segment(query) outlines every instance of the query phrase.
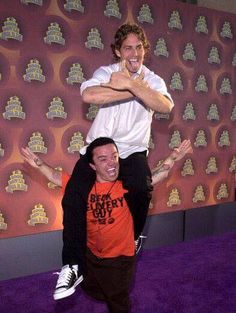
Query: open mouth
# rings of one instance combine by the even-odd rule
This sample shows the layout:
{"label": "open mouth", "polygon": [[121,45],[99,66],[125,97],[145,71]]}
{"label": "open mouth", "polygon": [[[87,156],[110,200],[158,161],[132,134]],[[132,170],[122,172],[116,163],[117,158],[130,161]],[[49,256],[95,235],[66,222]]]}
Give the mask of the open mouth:
{"label": "open mouth", "polygon": [[128,65],[128,68],[130,72],[137,72],[138,68],[139,70],[140,64],[138,59],[131,59],[127,61]]}
{"label": "open mouth", "polygon": [[139,65],[139,63],[138,59],[130,59],[129,62],[130,65],[135,67]]}
{"label": "open mouth", "polygon": [[116,176],[117,174],[117,169],[114,167],[107,170],[109,176]]}

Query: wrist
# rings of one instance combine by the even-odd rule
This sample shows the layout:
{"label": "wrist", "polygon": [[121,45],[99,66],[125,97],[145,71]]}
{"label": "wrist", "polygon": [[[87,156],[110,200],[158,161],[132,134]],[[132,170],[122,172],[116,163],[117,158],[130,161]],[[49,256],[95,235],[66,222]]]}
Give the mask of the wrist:
{"label": "wrist", "polygon": [[39,167],[41,167],[43,165],[43,161],[41,159],[37,158],[35,159],[34,160],[35,164]]}

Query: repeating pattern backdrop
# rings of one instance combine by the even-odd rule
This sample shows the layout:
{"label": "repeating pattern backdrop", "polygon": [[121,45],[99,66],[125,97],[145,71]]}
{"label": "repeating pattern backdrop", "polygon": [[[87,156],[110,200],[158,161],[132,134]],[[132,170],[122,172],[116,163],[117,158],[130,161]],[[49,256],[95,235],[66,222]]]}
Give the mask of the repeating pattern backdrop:
{"label": "repeating pattern backdrop", "polygon": [[0,236],[3,238],[61,229],[62,225],[61,191],[39,174],[24,163],[20,154],[21,147],[29,147],[48,163],[60,170],[62,168],[70,174],[79,155],[79,150],[84,144],[87,132],[99,108],[92,104],[88,105],[82,102],[79,89],[82,82],[90,77],[96,68],[113,62],[110,46],[115,31],[123,23],[129,21],[138,23],[144,28],[152,46],[146,65],[164,78],[175,103],[175,108],[170,115],[156,113],[153,121],[149,160],[151,167],[155,166],[186,138],[192,139],[194,153],[181,160],[172,171],[170,177],[163,183],[155,187],[150,208],[150,214],[200,207],[234,200],[233,174],[236,168],[236,144],[235,137],[236,121],[235,82],[236,60],[236,16],[177,2],[173,0],[128,0],[81,0],[14,0],[8,1],[0,0],[0,7],[0,170]]}

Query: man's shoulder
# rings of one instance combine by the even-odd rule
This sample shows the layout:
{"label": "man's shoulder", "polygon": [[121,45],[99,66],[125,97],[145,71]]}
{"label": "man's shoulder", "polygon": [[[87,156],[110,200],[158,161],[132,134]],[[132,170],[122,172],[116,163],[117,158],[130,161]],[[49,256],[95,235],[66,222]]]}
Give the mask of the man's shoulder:
{"label": "man's shoulder", "polygon": [[162,80],[162,78],[156,73],[152,70],[150,70],[147,66],[143,65],[142,68],[142,69],[144,72],[146,77],[152,78],[156,77],[155,78]]}

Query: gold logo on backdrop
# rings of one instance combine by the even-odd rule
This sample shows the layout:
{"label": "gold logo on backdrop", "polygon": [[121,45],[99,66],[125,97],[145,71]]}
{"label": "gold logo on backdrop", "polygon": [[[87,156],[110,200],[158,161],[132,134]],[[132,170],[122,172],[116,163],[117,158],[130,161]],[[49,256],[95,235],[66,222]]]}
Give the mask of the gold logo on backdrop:
{"label": "gold logo on backdrop", "polygon": [[199,92],[208,92],[208,89],[206,79],[204,75],[202,73],[198,78],[195,88],[196,91]]}
{"label": "gold logo on backdrop", "polygon": [[184,50],[183,59],[185,60],[196,61],[196,57],[194,48],[192,43],[190,42],[188,43],[187,43]]}
{"label": "gold logo on backdrop", "polygon": [[3,157],[4,155],[4,149],[2,148],[2,144],[0,142],[0,157]]}
{"label": "gold logo on backdrop", "polygon": [[66,78],[67,83],[73,85],[75,83],[81,83],[85,80],[82,69],[81,65],[78,63],[74,63],[70,69],[69,73],[69,77]]}
{"label": "gold logo on backdrop", "polygon": [[46,113],[47,118],[50,119],[57,118],[61,118],[66,119],[67,117],[67,113],[64,112],[64,107],[63,102],[60,97],[57,96],[53,98],[53,99],[50,103],[49,110],[50,111]]}
{"label": "gold logo on backdrop", "polygon": [[10,39],[14,39],[19,41],[23,41],[23,35],[20,34],[20,29],[19,31],[18,23],[17,23],[15,18],[13,17],[7,17],[6,21],[4,21],[4,25],[2,28],[2,33],[0,33],[0,39],[6,40]]}
{"label": "gold logo on backdrop", "polygon": [[174,148],[178,148],[181,143],[181,139],[180,132],[177,130],[175,130],[172,135],[171,138],[169,145],[169,148],[174,149]]}
{"label": "gold logo on backdrop", "polygon": [[117,17],[115,18],[121,19],[122,15],[121,14],[119,11],[119,7],[117,1],[118,0],[108,0],[106,7],[106,10],[104,11],[104,15],[109,17],[113,16],[111,17]]}
{"label": "gold logo on backdrop", "polygon": [[146,22],[152,24],[154,23],[154,20],[153,20],[150,8],[148,4],[143,4],[141,8],[140,9],[139,14],[137,18],[140,23]]}
{"label": "gold logo on backdrop", "polygon": [[154,49],[154,53],[156,56],[160,56],[160,55],[168,58],[169,56],[169,54],[166,43],[164,38],[159,38],[157,41],[155,51]]}
{"label": "gold logo on backdrop", "polygon": [[190,159],[186,159],[183,166],[181,173],[182,176],[193,176],[195,172],[193,167],[192,160]]}
{"label": "gold logo on backdrop", "polygon": [[48,224],[48,218],[47,218],[45,210],[42,204],[38,203],[40,204],[35,205],[30,216],[30,218],[27,223],[31,226],[35,226],[37,224]]}
{"label": "gold logo on backdrop", "polygon": [[197,147],[207,147],[207,144],[205,132],[204,130],[199,130],[197,134],[196,139],[194,143],[194,146]]}
{"label": "gold logo on backdrop", "polygon": [[43,4],[43,0],[21,0],[22,3],[27,5],[30,4],[28,3],[37,5],[42,6]]}
{"label": "gold logo on backdrop", "polygon": [[231,82],[230,82],[229,78],[223,78],[220,89],[220,94],[232,94]]}
{"label": "gold logo on backdrop", "polygon": [[196,32],[201,33],[208,34],[208,30],[207,23],[205,16],[199,16],[195,29]]}
{"label": "gold logo on backdrop", "polygon": [[170,119],[170,114],[168,113],[162,113],[156,112],[154,115],[154,119],[159,120],[163,119],[168,120]]}
{"label": "gold logo on backdrop", "polygon": [[80,11],[78,12],[84,13],[84,6],[82,6],[81,0],[66,0],[66,4],[64,4],[64,9],[67,11],[71,12],[71,10],[73,10]]}
{"label": "gold logo on backdrop", "polygon": [[204,189],[202,185],[198,185],[200,186],[197,186],[195,190],[193,200],[192,198],[193,203],[201,202],[205,201],[205,198]]}
{"label": "gold logo on backdrop", "polygon": [[227,185],[226,183],[222,183],[219,188],[218,191],[216,198],[219,200],[222,199],[227,199],[229,196]]}
{"label": "gold logo on backdrop", "polygon": [[171,190],[167,204],[168,207],[172,207],[174,205],[180,205],[181,203],[181,202],[178,189],[176,188],[175,188]]}
{"label": "gold logo on backdrop", "polygon": [[3,215],[0,210],[0,230],[6,230],[7,228],[7,223],[5,223]]}
{"label": "gold logo on backdrop", "polygon": [[96,116],[98,112],[99,108],[99,106],[94,104],[90,104],[88,111],[87,115],[86,113],[86,118],[90,120],[93,120]]}
{"label": "gold logo on backdrop", "polygon": [[14,170],[10,176],[10,179],[8,181],[8,186],[5,188],[6,192],[13,193],[15,191],[27,191],[28,186],[25,183],[25,181],[22,173],[21,170]]}
{"label": "gold logo on backdrop", "polygon": [[208,114],[207,116],[207,120],[208,120],[215,121],[213,120],[219,121],[220,117],[219,116],[218,109],[216,104],[211,104],[209,108]]}
{"label": "gold logo on backdrop", "polygon": [[183,28],[181,21],[180,15],[178,11],[173,11],[171,14],[170,19],[168,23],[168,27],[171,29],[175,29],[182,30]]}
{"label": "gold logo on backdrop", "polygon": [[44,153],[45,155],[47,152],[47,147],[45,147],[43,138],[40,132],[33,132],[28,143],[28,146],[32,152]]}
{"label": "gold logo on backdrop", "polygon": [[193,105],[190,101],[189,103],[187,103],[185,108],[183,116],[183,120],[195,120],[196,118],[196,117]]}
{"label": "gold logo on backdrop", "polygon": [[87,42],[85,42],[85,44],[86,48],[90,49],[93,48],[97,48],[102,50],[104,49],[104,45],[101,40],[100,34],[97,28],[93,28],[89,31],[89,35],[87,37]]}
{"label": "gold logo on backdrop", "polygon": [[236,172],[236,156],[234,155],[232,159],[231,164],[229,170],[231,172]]}
{"label": "gold logo on backdrop", "polygon": [[230,140],[229,134],[228,130],[223,130],[223,131],[220,135],[220,141],[219,139],[218,144],[220,147],[229,146],[231,145]]}
{"label": "gold logo on backdrop", "polygon": [[217,173],[218,171],[216,160],[216,159],[213,155],[208,161],[206,170],[206,174]]}
{"label": "gold logo on backdrop", "polygon": [[222,29],[220,33],[220,36],[224,38],[226,38],[233,39],[233,35],[232,33],[231,26],[230,22],[225,21],[222,27]]}
{"label": "gold logo on backdrop", "polygon": [[78,131],[79,132],[75,132],[72,137],[70,143],[69,147],[67,149],[69,153],[79,152],[82,147],[84,146],[84,142],[82,134]]}
{"label": "gold logo on backdrop", "polygon": [[35,80],[40,81],[44,83],[45,81],[45,77],[43,74],[43,70],[42,72],[41,66],[38,60],[36,59],[31,59],[29,64],[27,66],[26,73],[27,74],[23,75],[24,81],[30,82],[33,80]]}
{"label": "gold logo on backdrop", "polygon": [[52,22],[48,27],[48,29],[46,33],[46,37],[44,37],[44,42],[47,44],[56,43],[61,45],[65,45],[65,39],[64,39],[62,34],[61,29],[58,23],[54,22]]}
{"label": "gold logo on backdrop", "polygon": [[6,119],[10,120],[12,118],[16,118],[25,119],[25,114],[23,111],[21,104],[21,102],[17,96],[13,96],[7,101],[7,105],[5,108],[6,111],[3,114],[3,118]]}
{"label": "gold logo on backdrop", "polygon": [[181,90],[182,92],[183,88],[184,90],[182,80],[180,74],[177,72],[175,72],[172,77],[171,80],[170,89],[173,90]]}
{"label": "gold logo on backdrop", "polygon": [[236,121],[236,104],[233,108],[231,116],[231,120],[234,121]]}
{"label": "gold logo on backdrop", "polygon": [[218,64],[222,63],[221,62],[219,53],[218,48],[213,46],[210,51],[209,53],[208,62],[208,63],[213,64],[213,63]]}

